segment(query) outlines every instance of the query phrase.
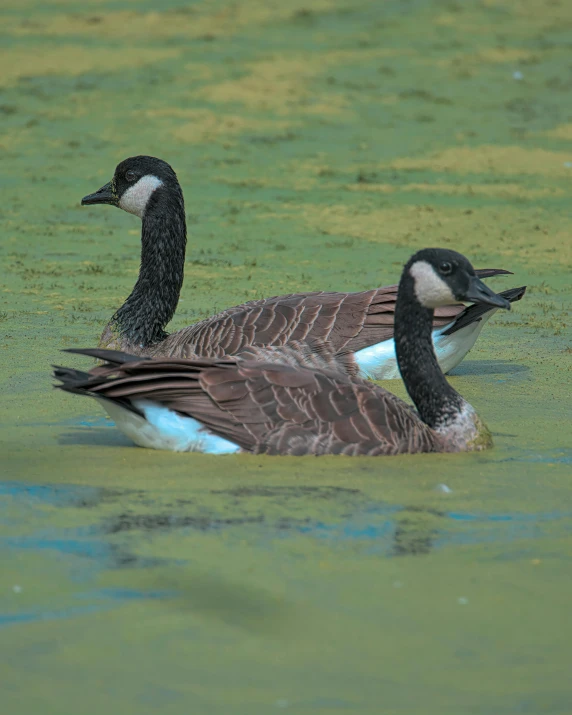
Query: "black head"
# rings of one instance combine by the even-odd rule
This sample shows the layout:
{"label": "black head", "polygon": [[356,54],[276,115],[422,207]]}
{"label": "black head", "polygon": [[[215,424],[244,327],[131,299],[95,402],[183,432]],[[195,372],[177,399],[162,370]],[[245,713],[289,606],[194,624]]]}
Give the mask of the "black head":
{"label": "black head", "polygon": [[160,187],[180,193],[180,187],[175,172],[169,164],[162,160],[154,157],[142,155],[128,158],[121,162],[116,168],[112,181],[106,184],[94,193],[86,196],[81,201],[81,205],[108,204],[121,208],[142,218],[150,198]]}
{"label": "black head", "polygon": [[421,250],[408,261],[403,274],[412,277],[415,296],[421,305],[430,309],[457,302],[464,302],[483,303],[499,308],[510,310],[510,303],[487,287],[476,275],[473,267],[466,257],[459,253],[448,249],[431,248]]}

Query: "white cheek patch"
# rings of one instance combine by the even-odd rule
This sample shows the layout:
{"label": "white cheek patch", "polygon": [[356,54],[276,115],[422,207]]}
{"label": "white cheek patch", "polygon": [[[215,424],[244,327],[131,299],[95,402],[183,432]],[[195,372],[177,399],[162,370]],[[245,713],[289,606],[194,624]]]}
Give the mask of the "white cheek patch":
{"label": "white cheek patch", "polygon": [[410,273],[414,279],[415,293],[417,298],[422,305],[427,308],[433,308],[458,302],[455,298],[446,282],[438,276],[433,267],[427,261],[417,261],[410,267]]}
{"label": "white cheek patch", "polygon": [[119,207],[125,211],[143,218],[144,213],[149,200],[154,191],[164,183],[156,176],[149,174],[142,177],[137,183],[130,187],[124,192],[119,201]]}

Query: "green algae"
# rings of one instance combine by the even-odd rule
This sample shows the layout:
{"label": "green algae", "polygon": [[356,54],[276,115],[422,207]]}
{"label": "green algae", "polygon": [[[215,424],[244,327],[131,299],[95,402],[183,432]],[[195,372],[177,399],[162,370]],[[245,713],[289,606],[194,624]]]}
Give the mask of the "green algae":
{"label": "green algae", "polygon": [[[565,3],[525,0],[374,2],[163,2],[27,2],[3,3],[0,75],[0,264],[1,487],[0,494],[2,705],[11,713],[183,713],[351,712],[428,715],[447,713],[569,713],[570,707],[569,569],[572,383],[569,181],[572,160],[569,50],[572,9]],[[189,227],[186,279],[173,330],[251,297],[324,288],[356,290],[394,282],[407,255],[422,245],[447,245],[467,253],[476,265],[508,268],[516,275],[490,280],[495,289],[528,283],[528,293],[510,314],[496,315],[450,381],[471,401],[493,433],[495,449],[483,453],[371,459],[283,459],[165,454],[134,448],[110,427],[95,405],[51,390],[49,364],[68,361],[60,348],[95,345],[105,323],[128,293],[137,275],[139,227],[134,218],[106,207],[80,208],[79,199],[109,179],[118,160],[136,153],[156,154],[174,164],[185,190]]]}

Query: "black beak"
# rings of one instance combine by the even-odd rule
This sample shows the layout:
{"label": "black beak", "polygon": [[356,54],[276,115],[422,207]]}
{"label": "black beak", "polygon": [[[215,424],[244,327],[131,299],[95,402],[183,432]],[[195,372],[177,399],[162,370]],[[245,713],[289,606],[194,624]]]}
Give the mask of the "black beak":
{"label": "black beak", "polygon": [[112,189],[112,182],[109,182],[94,193],[83,197],[81,201],[81,205],[104,204],[108,204],[116,206],[118,205],[118,200]]}
{"label": "black beak", "polygon": [[510,302],[493,291],[478,278],[473,275],[470,279],[469,287],[465,294],[461,299],[475,303],[487,304],[499,308],[510,310],[511,306]]}

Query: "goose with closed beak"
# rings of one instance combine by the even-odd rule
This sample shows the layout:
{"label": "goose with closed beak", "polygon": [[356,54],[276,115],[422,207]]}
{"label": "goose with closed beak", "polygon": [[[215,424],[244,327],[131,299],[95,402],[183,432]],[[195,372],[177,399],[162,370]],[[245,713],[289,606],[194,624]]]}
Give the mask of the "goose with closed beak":
{"label": "goose with closed beak", "polygon": [[406,264],[399,283],[395,313],[395,343],[399,368],[408,392],[417,410],[386,390],[353,374],[352,357],[346,357],[346,365],[325,349],[314,351],[307,345],[248,349],[248,354],[231,357],[190,359],[165,357],[147,358],[101,349],[67,351],[97,357],[105,362],[88,373],[69,368],[57,367],[54,374],[64,391],[95,397],[115,421],[118,428],[140,446],[175,451],[200,451],[212,454],[225,454],[243,451],[256,454],[303,455],[341,454],[374,456],[424,452],[453,452],[481,450],[492,446],[492,436],[471,405],[449,385],[438,364],[431,335],[435,310],[456,301],[474,301],[481,305],[510,310],[510,301],[496,294],[479,279],[469,261],[462,255],[446,249],[425,249],[415,254]]}
{"label": "goose with closed beak", "polygon": [[[94,193],[83,198],[82,205],[110,204],[140,217],[142,221],[140,273],[132,292],[107,325],[100,339],[100,347],[124,351],[135,355],[177,357],[217,357],[237,354],[249,345],[260,346],[284,345],[293,340],[326,340],[337,353],[353,352],[362,376],[377,379],[390,379],[399,377],[395,352],[394,331],[397,285],[353,293],[323,292],[293,294],[252,301],[231,308],[169,335],[164,330],[176,311],[183,280],[187,234],[183,194],[175,173],[169,164],[155,157],[137,156],[125,160],[117,166],[113,180]],[[439,307],[434,313],[432,334],[438,361],[443,371],[448,372],[459,364],[473,346],[484,324],[498,309],[492,305],[465,307],[453,301]],[[513,303],[523,297],[526,287],[505,290],[501,295]],[[500,269],[484,269],[476,273],[481,278],[510,272]]]}

